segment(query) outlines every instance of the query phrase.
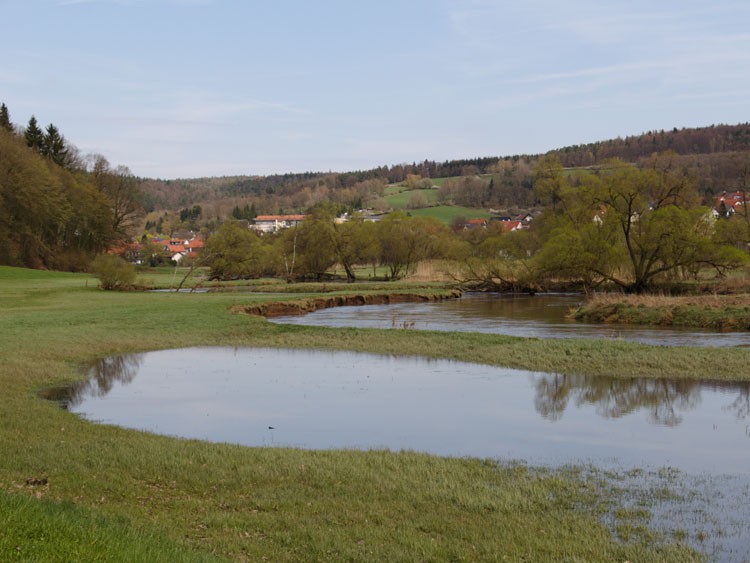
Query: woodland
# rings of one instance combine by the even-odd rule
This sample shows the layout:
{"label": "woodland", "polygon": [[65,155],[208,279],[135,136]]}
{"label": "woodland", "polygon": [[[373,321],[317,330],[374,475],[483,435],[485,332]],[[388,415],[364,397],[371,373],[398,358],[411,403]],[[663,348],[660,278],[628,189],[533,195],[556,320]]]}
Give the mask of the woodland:
{"label": "woodland", "polygon": [[[720,277],[746,263],[750,241],[750,215],[743,199],[733,212],[714,213],[717,195],[727,191],[750,192],[750,123],[656,132],[555,150],[543,155],[521,155],[393,165],[362,171],[170,180],[137,178],[124,166],[113,167],[102,155],[82,155],[51,123],[43,130],[33,115],[25,127],[14,125],[4,103],[0,108],[0,264],[59,270],[87,270],[93,257],[138,240],[152,254],[143,262],[152,263],[157,249],[148,244],[153,236],[175,237],[181,231],[199,232],[208,242],[196,264],[208,266],[214,279],[231,279],[276,276],[290,280],[323,279],[334,265],[341,267],[347,280],[354,282],[364,266],[372,266],[372,278],[401,279],[423,260],[448,260],[460,266],[451,272],[457,281],[488,289],[539,290],[560,279],[588,288],[605,283],[633,292],[645,292],[658,282],[693,279],[707,269]],[[499,215],[532,212],[535,220],[529,227],[509,233],[504,221],[489,221],[474,229],[465,216],[448,221],[430,215],[430,208],[459,206],[471,212]],[[246,228],[258,214],[304,213],[308,217],[299,228],[262,237]],[[394,209],[389,195],[396,186],[409,198],[404,210]],[[380,216],[377,222],[367,220],[374,212]]]}

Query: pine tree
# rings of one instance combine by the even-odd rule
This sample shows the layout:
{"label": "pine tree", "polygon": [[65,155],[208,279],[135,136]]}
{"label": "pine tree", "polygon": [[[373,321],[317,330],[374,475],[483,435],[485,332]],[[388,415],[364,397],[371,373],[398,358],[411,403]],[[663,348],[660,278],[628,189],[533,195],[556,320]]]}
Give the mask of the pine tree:
{"label": "pine tree", "polygon": [[0,128],[4,129],[12,133],[14,130],[13,126],[10,120],[8,109],[4,102],[0,106]]}
{"label": "pine tree", "polygon": [[36,118],[32,114],[25,131],[24,136],[27,146],[35,149],[40,152],[43,150],[44,142],[44,134],[38,125]]}
{"label": "pine tree", "polygon": [[68,152],[64,138],[60,135],[59,131],[53,124],[49,124],[43,139],[43,143],[41,148],[41,152],[57,164],[61,166],[65,166]]}

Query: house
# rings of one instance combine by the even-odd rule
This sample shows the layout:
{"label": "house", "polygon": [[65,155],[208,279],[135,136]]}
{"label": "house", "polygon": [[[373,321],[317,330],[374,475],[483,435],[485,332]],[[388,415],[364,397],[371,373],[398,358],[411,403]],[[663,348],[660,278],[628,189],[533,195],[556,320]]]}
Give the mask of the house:
{"label": "house", "polygon": [[519,221],[520,221],[525,225],[529,225],[533,220],[533,216],[529,213],[524,213],[517,215],[514,220]]}
{"label": "house", "polygon": [[174,262],[180,262],[183,258],[188,257],[193,258],[197,256],[198,251],[205,246],[205,242],[200,236],[195,236],[190,239],[178,239],[162,240],[154,238],[151,242],[160,246],[163,252]]}
{"label": "house", "polygon": [[484,219],[470,219],[465,223],[464,228],[466,229],[485,228],[487,225],[487,221]]}
{"label": "house", "polygon": [[505,221],[500,222],[501,228],[503,232],[510,232],[520,230],[525,228],[523,222],[518,220],[511,220]]}
{"label": "house", "polygon": [[183,241],[177,240],[170,240],[164,244],[163,248],[173,262],[178,262],[187,255],[187,251],[184,245]]}
{"label": "house", "polygon": [[272,233],[282,229],[288,228],[296,226],[305,219],[305,215],[260,215],[255,218],[255,224],[251,226],[252,229],[260,233]]}
{"label": "house", "polygon": [[742,191],[728,192],[724,191],[721,195],[716,198],[715,203],[715,208],[719,217],[730,217],[736,213],[740,212],[746,204],[748,195]]}

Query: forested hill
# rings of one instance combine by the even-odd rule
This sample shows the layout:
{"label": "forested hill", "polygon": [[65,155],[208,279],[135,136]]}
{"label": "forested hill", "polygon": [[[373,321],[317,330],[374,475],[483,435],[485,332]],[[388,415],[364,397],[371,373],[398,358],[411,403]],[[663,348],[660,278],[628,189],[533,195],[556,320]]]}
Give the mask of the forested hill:
{"label": "forested hill", "polygon": [[85,162],[52,124],[42,131],[33,117],[25,129],[15,127],[10,121],[6,104],[0,104],[0,265],[20,266],[64,270],[84,270],[93,256],[107,249],[115,241],[131,236],[133,227],[140,222],[142,211],[137,179],[125,168],[112,169],[104,157],[95,154],[90,162]]}
{"label": "forested hill", "polygon": [[734,125],[713,125],[708,127],[675,129],[668,131],[649,131],[640,135],[566,147],[547,153],[556,155],[565,167],[578,167],[595,165],[612,158],[619,158],[629,162],[636,162],[655,153],[671,151],[683,156],[706,155],[716,155],[750,150],[750,123]]}
{"label": "forested hill", "polygon": [[[264,198],[268,196],[289,197],[306,188],[313,190],[323,187],[329,191],[350,190],[356,186],[403,182],[409,175],[417,175],[426,178],[444,178],[488,173],[503,157],[481,157],[438,162],[426,160],[419,163],[387,165],[367,170],[340,172],[312,172],[280,174],[263,176],[236,176],[167,180],[146,180],[143,185],[146,196],[146,204],[149,209],[172,209],[225,198]],[[514,160],[524,159],[528,161],[531,157],[514,156]]]}
{"label": "forested hill", "polygon": [[[494,174],[506,195],[497,205],[527,205],[534,162],[542,155],[516,155],[473,158],[440,162],[426,160],[419,163],[399,164],[352,172],[312,172],[263,176],[246,176],[169,180],[146,180],[143,184],[147,210],[175,210],[197,204],[211,204],[222,216],[235,205],[252,201],[260,212],[271,212],[281,209],[300,210],[324,196],[353,205],[370,202],[384,184],[401,182],[411,175],[432,179],[483,174]],[[707,127],[651,131],[638,135],[555,149],[547,153],[558,157],[565,167],[582,167],[596,165],[615,157],[635,163],[656,153],[671,151],[678,153],[682,165],[693,168],[700,192],[709,195],[723,191],[750,188],[750,123],[734,125],[714,125]]]}

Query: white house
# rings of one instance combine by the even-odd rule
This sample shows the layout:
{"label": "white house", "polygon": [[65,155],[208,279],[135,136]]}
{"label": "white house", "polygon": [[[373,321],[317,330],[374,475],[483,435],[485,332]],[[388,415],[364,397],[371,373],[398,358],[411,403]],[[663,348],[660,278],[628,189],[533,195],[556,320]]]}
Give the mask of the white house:
{"label": "white house", "polygon": [[251,228],[261,233],[272,233],[285,228],[296,226],[305,219],[305,215],[260,215],[255,218],[255,224]]}

